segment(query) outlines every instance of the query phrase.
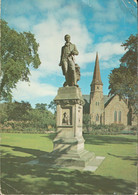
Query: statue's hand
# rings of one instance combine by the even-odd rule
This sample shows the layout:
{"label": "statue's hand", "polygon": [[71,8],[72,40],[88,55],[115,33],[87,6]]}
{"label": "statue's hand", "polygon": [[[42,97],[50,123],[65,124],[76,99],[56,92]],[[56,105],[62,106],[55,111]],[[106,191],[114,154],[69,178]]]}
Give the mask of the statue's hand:
{"label": "statue's hand", "polygon": [[71,50],[71,55],[75,55],[73,50],[72,52]]}
{"label": "statue's hand", "polygon": [[74,52],[72,50],[68,56],[70,57],[70,56],[74,55]]}

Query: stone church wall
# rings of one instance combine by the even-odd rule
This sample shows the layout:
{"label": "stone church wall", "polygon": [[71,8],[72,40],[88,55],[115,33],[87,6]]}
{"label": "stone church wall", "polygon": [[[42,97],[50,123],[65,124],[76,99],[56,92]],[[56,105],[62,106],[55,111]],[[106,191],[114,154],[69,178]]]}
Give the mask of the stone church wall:
{"label": "stone church wall", "polygon": [[114,96],[107,106],[105,108],[105,124],[122,124],[127,125],[128,121],[128,110],[129,112],[127,104],[123,101],[125,100],[120,99],[118,95],[117,95],[115,96]]}

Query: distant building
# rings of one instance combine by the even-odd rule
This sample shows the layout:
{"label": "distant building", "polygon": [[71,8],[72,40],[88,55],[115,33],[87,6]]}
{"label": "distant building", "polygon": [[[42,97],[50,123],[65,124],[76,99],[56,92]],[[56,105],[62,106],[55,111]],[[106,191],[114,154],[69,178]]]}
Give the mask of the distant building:
{"label": "distant building", "polygon": [[91,123],[100,124],[113,124],[113,123],[117,124],[132,125],[136,125],[136,118],[133,113],[133,117],[132,118],[132,114],[128,107],[128,103],[126,99],[123,99],[121,98],[117,95],[107,96],[109,95],[103,95],[103,85],[100,74],[99,61],[98,57],[98,53],[97,52],[96,57],[95,66],[92,83],[91,84],[91,88],[90,95],[83,95],[83,97],[85,101],[84,109],[84,113],[86,113],[90,114],[91,118]]}

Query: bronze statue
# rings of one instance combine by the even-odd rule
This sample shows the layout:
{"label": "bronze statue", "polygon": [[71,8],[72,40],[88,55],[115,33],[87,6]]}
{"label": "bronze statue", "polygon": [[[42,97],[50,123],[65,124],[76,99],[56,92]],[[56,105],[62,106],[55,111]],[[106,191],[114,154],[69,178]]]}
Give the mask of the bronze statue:
{"label": "bronze statue", "polygon": [[78,65],[76,64],[75,63],[74,59],[74,55],[78,55],[80,53],[77,50],[76,46],[70,42],[70,35],[65,35],[65,37],[64,37],[66,42],[64,46],[62,48],[61,53],[61,57],[59,66],[63,67],[62,68],[63,75],[65,75],[65,78],[66,80],[63,85],[64,87],[67,86],[77,86],[78,88],[77,81],[80,80],[80,69]]}

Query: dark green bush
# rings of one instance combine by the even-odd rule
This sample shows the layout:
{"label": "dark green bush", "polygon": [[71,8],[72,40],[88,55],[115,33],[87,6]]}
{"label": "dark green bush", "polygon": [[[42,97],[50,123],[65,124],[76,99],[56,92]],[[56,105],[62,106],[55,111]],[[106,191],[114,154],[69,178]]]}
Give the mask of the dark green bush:
{"label": "dark green bush", "polygon": [[88,133],[96,135],[111,135],[120,134],[122,130],[123,130],[125,126],[120,124],[103,125],[99,124],[101,125],[91,124],[86,126],[84,123],[83,127],[84,133]]}

